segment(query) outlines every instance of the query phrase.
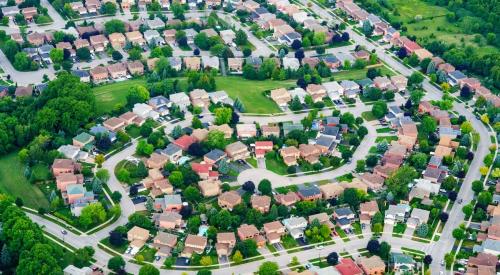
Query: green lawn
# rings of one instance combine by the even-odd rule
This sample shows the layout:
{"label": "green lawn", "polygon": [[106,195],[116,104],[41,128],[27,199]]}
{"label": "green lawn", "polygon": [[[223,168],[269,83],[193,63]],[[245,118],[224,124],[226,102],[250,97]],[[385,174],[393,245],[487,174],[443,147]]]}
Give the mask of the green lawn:
{"label": "green lawn", "polygon": [[[42,207],[47,208],[49,207],[49,203],[43,192],[40,190],[39,186],[29,183],[24,175],[25,167],[20,161],[16,152],[0,157],[0,192],[10,195],[15,198],[19,197],[23,199],[25,206],[35,209]],[[35,172],[39,170],[34,168]]]}
{"label": "green lawn", "polygon": [[[366,78],[366,75],[368,68],[363,68],[365,69],[356,69],[345,71],[341,71],[337,73],[333,73],[333,76],[336,81],[345,80],[358,80]],[[385,66],[380,66],[381,71],[382,75],[394,75],[394,73]]]}
{"label": "green lawn", "polygon": [[340,238],[345,242],[349,241],[349,239],[343,229],[342,230],[339,226],[335,226],[335,230]]}
{"label": "green lawn", "polygon": [[245,108],[245,112],[252,113],[272,113],[281,112],[278,106],[270,99],[264,96],[262,92],[268,90],[284,87],[289,88],[295,86],[295,80],[281,81],[275,81],[269,80],[259,81],[247,80],[241,77],[216,77],[216,89],[226,91],[230,97],[234,99],[239,98],[242,102]]}
{"label": "green lawn", "polygon": [[368,121],[372,121],[377,119],[376,118],[371,111],[366,111],[361,114],[362,118]]}
{"label": "green lawn", "polygon": [[356,235],[358,235],[362,234],[362,231],[361,226],[359,222],[356,222],[352,224],[353,230]]}
{"label": "green lawn", "polygon": [[[295,80],[277,81],[269,80],[259,81],[247,80],[241,77],[216,77],[216,90],[223,90],[227,92],[230,97],[234,99],[239,98],[243,103],[245,108],[245,112],[254,113],[272,113],[281,112],[278,106],[270,99],[264,96],[262,92],[268,90],[283,87],[289,88],[295,86]],[[101,114],[106,113],[112,110],[116,104],[125,104],[128,88],[132,85],[146,85],[145,79],[141,78],[99,86],[92,89],[96,96],[97,108]]]}
{"label": "green lawn", "polygon": [[288,249],[293,248],[298,246],[298,244],[296,240],[292,237],[290,235],[286,235],[282,237],[282,243],[285,249]]}
{"label": "green lawn", "polygon": [[246,158],[246,162],[247,162],[252,166],[255,168],[257,167],[257,160],[254,158],[248,158],[247,160]]}
{"label": "green lawn", "polygon": [[385,127],[383,128],[376,129],[376,132],[379,133],[389,133],[394,130],[388,127]]}
{"label": "green lawn", "polygon": [[130,242],[126,241],[120,246],[117,246],[111,245],[109,241],[109,237],[106,237],[106,238],[100,241],[100,243],[110,248],[111,248],[117,252],[118,252],[122,254],[125,252],[129,245],[129,243]]}
{"label": "green lawn", "polygon": [[267,170],[269,170],[275,173],[280,175],[284,175],[288,174],[287,171],[287,166],[280,160],[275,159],[277,158],[266,158],[265,163],[266,161],[266,166]]}
{"label": "green lawn", "polygon": [[396,224],[393,228],[393,236],[395,236],[395,235],[399,237],[405,232],[406,228],[406,224],[402,223],[400,223]]}
{"label": "green lawn", "polygon": [[385,140],[390,143],[391,141],[396,140],[399,138],[396,136],[380,136],[376,138],[375,142],[378,143],[383,141],[384,140]]}
{"label": "green lawn", "polygon": [[94,93],[96,97],[96,103],[98,112],[101,114],[109,112],[113,109],[115,105],[120,104],[125,104],[126,100],[127,92],[130,86],[135,85],[145,85],[146,83],[145,79],[134,79],[120,82],[116,82],[111,84],[107,84],[93,88]]}
{"label": "green lawn", "polygon": [[157,251],[155,251],[157,250],[146,246],[144,246],[142,250],[136,254],[138,255],[135,256],[136,260],[137,258],[140,254],[143,258],[143,261],[152,262],[154,261],[154,257]]}

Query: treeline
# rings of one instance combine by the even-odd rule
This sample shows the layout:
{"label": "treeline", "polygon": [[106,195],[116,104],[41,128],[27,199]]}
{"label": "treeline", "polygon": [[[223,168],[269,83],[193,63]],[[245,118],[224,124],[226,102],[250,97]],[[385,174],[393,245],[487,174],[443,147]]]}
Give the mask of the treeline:
{"label": "treeline", "polygon": [[26,160],[30,165],[39,161],[48,162],[58,155],[57,148],[61,145],[68,143],[68,139],[76,135],[79,129],[93,119],[96,113],[95,98],[89,85],[80,82],[78,78],[63,71],[58,78],[48,83],[48,88],[38,97],[21,97],[14,100],[10,97],[4,97],[0,99],[0,156],[26,146],[28,155]]}

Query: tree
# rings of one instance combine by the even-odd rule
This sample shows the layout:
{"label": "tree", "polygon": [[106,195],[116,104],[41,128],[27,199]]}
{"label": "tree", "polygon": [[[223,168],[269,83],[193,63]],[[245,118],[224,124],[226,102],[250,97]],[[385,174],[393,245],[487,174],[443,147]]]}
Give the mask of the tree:
{"label": "tree", "polygon": [[423,260],[424,264],[429,265],[432,263],[432,259],[433,260],[431,255],[426,255]]}
{"label": "tree", "polygon": [[150,96],[149,92],[146,87],[145,87],[141,85],[135,85],[131,87],[130,87],[128,91],[127,98],[127,104],[129,107],[133,107],[136,103],[143,103],[147,101],[148,100]]}
{"label": "tree", "polygon": [[427,135],[428,135],[435,132],[437,128],[437,123],[433,118],[429,116],[425,116],[422,120],[420,127],[420,130]]}
{"label": "tree", "polygon": [[424,169],[427,165],[427,155],[419,152],[412,155],[411,154],[410,161],[411,165],[416,169]]}
{"label": "tree", "polygon": [[247,181],[243,184],[242,189],[245,191],[250,193],[254,193],[255,189],[255,186],[253,182],[251,181]]}
{"label": "tree", "polygon": [[469,204],[467,204],[462,207],[462,211],[466,217],[467,218],[471,216],[474,210],[474,209],[473,205]]}
{"label": "tree", "polygon": [[112,50],[112,59],[116,61],[119,61],[123,59],[123,55],[118,51],[114,50],[113,52]]}
{"label": "tree", "polygon": [[97,224],[104,222],[106,219],[106,213],[104,209],[104,208],[100,202],[96,202],[98,203],[92,203],[88,205],[82,209],[81,214],[78,221],[84,228],[88,228],[90,225]]}
{"label": "tree", "polygon": [[369,155],[366,160],[366,162],[365,162],[368,167],[373,167],[377,165],[378,161],[378,159],[376,155]]}
{"label": "tree", "polygon": [[378,254],[382,259],[386,261],[388,260],[390,255],[391,247],[387,242],[383,241],[380,245],[379,253]]}
{"label": "tree", "polygon": [[292,49],[297,50],[301,48],[302,46],[302,42],[299,40],[295,39],[292,43],[291,45]]}
{"label": "tree", "polygon": [[362,29],[365,36],[370,37],[371,37],[371,36],[373,32],[373,28],[368,20],[364,20],[366,21],[363,21]]}
{"label": "tree", "polygon": [[192,186],[188,186],[183,192],[183,195],[186,200],[193,203],[194,202],[199,201],[197,200],[201,199],[201,194],[197,187]]}
{"label": "tree", "polygon": [[243,260],[243,256],[239,250],[236,250],[232,257],[232,260],[236,263],[241,263]]}
{"label": "tree", "polygon": [[17,197],[15,200],[15,204],[19,207],[22,207],[24,204],[23,200],[21,198]]}
{"label": "tree", "polygon": [[270,180],[264,179],[262,180],[261,180],[258,186],[258,190],[264,195],[270,195],[272,192],[272,188]]}
{"label": "tree", "polygon": [[296,53],[294,54],[295,58],[299,59],[300,62],[305,56],[304,51],[303,49],[300,49],[294,52]]}
{"label": "tree", "polygon": [[76,56],[81,60],[85,61],[89,61],[91,59],[91,55],[90,51],[87,47],[83,47],[76,50]]}
{"label": "tree", "polygon": [[465,239],[466,235],[466,233],[464,229],[460,227],[455,229],[452,232],[452,236],[457,240],[461,240]]}
{"label": "tree", "polygon": [[372,254],[378,254],[380,251],[380,244],[378,240],[374,239],[373,239],[369,241],[367,245],[367,250]]}
{"label": "tree", "polygon": [[446,223],[449,217],[449,214],[445,212],[441,212],[439,216],[439,220],[440,219],[442,223]]}
{"label": "tree", "polygon": [[426,237],[429,231],[429,228],[427,224],[426,223],[422,223],[424,224],[420,224],[416,229],[416,232],[419,237],[424,238]]}
{"label": "tree", "polygon": [[12,261],[11,255],[7,247],[7,244],[4,244],[2,247],[1,253],[0,256],[0,262],[1,266],[5,268],[5,267],[9,267],[11,265],[11,261]]}
{"label": "tree", "polygon": [[212,265],[212,261],[210,256],[203,256],[200,261],[200,264],[204,266],[207,266]]}
{"label": "tree", "polygon": [[372,114],[378,119],[382,118],[386,114],[388,110],[387,105],[385,102],[381,101],[378,101],[374,103],[372,107]]}
{"label": "tree", "polygon": [[473,181],[472,186],[472,190],[477,194],[483,191],[484,189],[483,183],[481,181],[477,180],[475,181]]}
{"label": "tree", "polygon": [[359,173],[364,172],[365,168],[366,168],[366,164],[364,160],[357,160],[356,165],[356,169],[354,170]]}
{"label": "tree", "polygon": [[115,3],[111,2],[107,2],[102,6],[101,7],[101,13],[109,15],[115,15],[117,10]]}
{"label": "tree", "polygon": [[466,121],[461,124],[460,129],[463,135],[464,134],[468,134],[472,132],[474,130],[471,122],[470,121]]}
{"label": "tree", "polygon": [[194,129],[199,129],[203,128],[202,122],[201,121],[197,116],[193,116],[192,123],[193,130]]}
{"label": "tree", "polygon": [[208,133],[207,140],[207,145],[212,149],[216,148],[219,149],[224,150],[226,143],[225,139],[224,134],[222,131],[214,130],[216,131],[211,131]]}
{"label": "tree", "polygon": [[105,26],[104,24],[106,34],[119,33],[125,33],[126,31],[125,24],[123,21],[116,19],[112,19],[108,21],[106,21]]}
{"label": "tree", "polygon": [[242,46],[246,44],[247,44],[248,40],[247,34],[241,29],[240,29],[236,32],[235,37],[235,41],[236,45]]}
{"label": "tree", "polygon": [[486,191],[483,191],[479,193],[477,197],[477,205],[482,208],[485,209],[492,201],[492,195],[490,192]]}
{"label": "tree", "polygon": [[197,275],[212,275],[212,272],[211,271],[206,269],[201,269],[203,270],[199,270],[197,273]]}
{"label": "tree", "polygon": [[261,275],[277,275],[278,273],[279,267],[277,263],[273,262],[266,261],[259,266],[258,274]]}
{"label": "tree", "polygon": [[403,165],[394,172],[390,177],[386,179],[386,184],[388,188],[388,191],[392,192],[395,196],[399,198],[406,197],[409,191],[408,184],[412,182],[417,178],[418,174],[414,168],[406,165]]}
{"label": "tree", "polygon": [[139,271],[139,275],[158,275],[160,274],[159,270],[152,265],[150,264],[146,264],[142,266]]}
{"label": "tree", "polygon": [[50,58],[54,64],[60,64],[64,59],[64,54],[63,49],[55,48],[51,50],[49,56],[50,54]]}
{"label": "tree", "polygon": [[229,124],[231,120],[232,116],[232,109],[227,107],[222,107],[220,108],[216,108],[214,112],[215,114],[215,123],[216,125]]}
{"label": "tree", "polygon": [[415,85],[419,85],[423,82],[424,78],[424,77],[421,73],[417,72],[413,72],[410,76],[408,80],[408,85],[414,86]]}
{"label": "tree", "polygon": [[[174,139],[176,139],[182,136],[183,134],[183,133],[182,129],[180,125],[176,125],[173,129],[171,134]],[[209,134],[210,136],[210,133]]]}
{"label": "tree", "polygon": [[302,105],[298,96],[294,96],[296,97],[293,97],[291,102],[290,105],[290,109],[294,111],[297,111],[302,109],[303,108]]}
{"label": "tree", "polygon": [[121,271],[125,267],[125,263],[124,259],[120,256],[115,256],[111,258],[110,258],[108,262],[108,267],[109,269],[114,271],[117,272]]}
{"label": "tree", "polygon": [[171,9],[174,15],[174,18],[181,20],[183,20],[185,19],[184,15],[185,11],[184,7],[179,3],[175,2],[171,4]]}
{"label": "tree", "polygon": [[356,209],[359,207],[360,199],[359,193],[358,193],[357,189],[353,188],[348,188],[346,189],[345,189],[342,195],[342,201],[346,203],[353,208]]}
{"label": "tree", "polygon": [[180,171],[173,171],[169,176],[168,178],[170,183],[175,187],[178,188],[182,187],[183,185],[184,180],[183,175]]}
{"label": "tree", "polygon": [[336,252],[332,252],[326,257],[328,258],[326,258],[329,265],[333,266],[338,264],[339,257],[337,253]]}

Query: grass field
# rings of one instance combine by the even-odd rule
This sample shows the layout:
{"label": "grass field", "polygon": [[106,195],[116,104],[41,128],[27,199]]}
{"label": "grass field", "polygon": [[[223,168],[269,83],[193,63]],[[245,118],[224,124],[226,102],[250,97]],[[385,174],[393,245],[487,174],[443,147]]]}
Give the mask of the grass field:
{"label": "grass field", "polygon": [[145,79],[136,79],[132,80],[129,80],[100,86],[93,88],[94,93],[96,97],[97,109],[101,114],[109,112],[113,109],[115,105],[120,104],[125,104],[128,89],[133,85],[145,85],[146,82]]}
{"label": "grass field", "polygon": [[[333,73],[334,80],[338,81],[343,80],[358,80],[366,78],[367,68],[363,69],[343,71],[342,71],[335,73]],[[385,66],[380,67],[382,75],[394,75],[394,73]]]}
{"label": "grass field", "polygon": [[0,158],[0,191],[15,198],[19,197],[23,199],[25,206],[35,209],[42,207],[47,208],[49,207],[49,203],[43,192],[39,188],[39,187],[28,182],[23,173],[26,167],[20,162],[16,152],[15,152]]}
{"label": "grass field", "polygon": [[217,90],[223,90],[227,92],[230,97],[234,99],[239,98],[243,103],[245,108],[245,112],[252,113],[270,113],[281,112],[278,106],[271,100],[263,95],[262,91],[285,87],[287,88],[295,86],[295,80],[281,81],[274,81],[270,80],[258,81],[247,80],[240,77],[217,77],[216,82]]}
{"label": "grass field", "polygon": [[[478,44],[474,39],[475,34],[466,34],[460,26],[456,23],[451,23],[447,21],[446,14],[450,12],[447,8],[438,6],[419,0],[389,0],[390,6],[396,7],[397,13],[395,14],[394,10],[384,9],[391,18],[401,22],[408,28],[407,33],[415,36],[421,40],[433,39],[451,44],[454,43],[458,45],[471,46],[480,48],[479,54],[487,54],[497,52],[497,48],[491,46],[485,45],[484,40]],[[421,17],[421,20],[415,20],[416,16]]]}
{"label": "grass field", "polygon": [[[262,91],[283,87],[295,87],[295,80],[279,81],[266,80],[264,81],[255,81],[247,80],[241,77],[216,77],[216,89],[226,91],[230,97],[234,99],[239,98],[243,103],[245,108],[245,112],[252,113],[270,113],[281,112],[278,106],[270,99],[263,95]],[[114,83],[96,87],[93,90],[96,96],[97,108],[101,114],[109,112],[118,104],[125,104],[126,100],[127,92],[130,86],[135,85],[146,85],[146,80],[141,78],[120,82]]]}
{"label": "grass field", "polygon": [[287,166],[281,161],[280,161],[275,158],[266,158],[266,160],[265,161],[267,170],[269,170],[279,175],[286,175],[288,174],[287,170]]}

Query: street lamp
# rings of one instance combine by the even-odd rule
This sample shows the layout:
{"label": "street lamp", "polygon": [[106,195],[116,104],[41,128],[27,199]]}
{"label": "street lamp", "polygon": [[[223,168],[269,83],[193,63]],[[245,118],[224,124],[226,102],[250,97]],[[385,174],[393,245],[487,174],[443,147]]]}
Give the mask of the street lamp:
{"label": "street lamp", "polygon": [[321,251],[324,247],[321,245],[315,248],[318,250],[318,255],[320,266],[321,264]]}
{"label": "street lamp", "polygon": [[65,242],[65,235],[67,235],[67,231],[65,230],[61,230],[61,233],[63,238],[63,242]]}

